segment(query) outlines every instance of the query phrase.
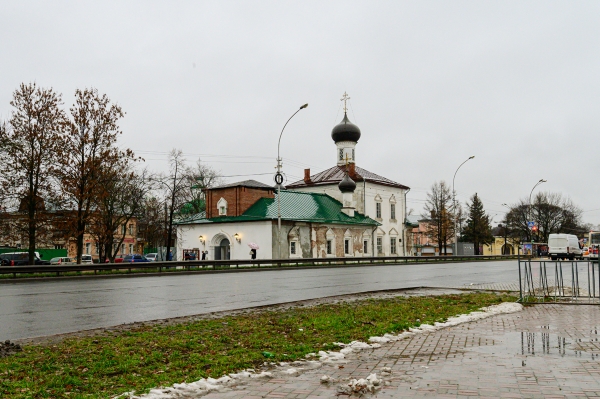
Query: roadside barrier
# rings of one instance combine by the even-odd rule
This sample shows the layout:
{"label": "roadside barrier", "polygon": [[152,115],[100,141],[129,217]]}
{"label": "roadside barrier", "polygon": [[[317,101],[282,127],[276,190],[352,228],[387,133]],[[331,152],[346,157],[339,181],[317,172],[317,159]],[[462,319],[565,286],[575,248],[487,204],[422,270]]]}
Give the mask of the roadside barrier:
{"label": "roadside barrier", "polygon": [[123,272],[132,273],[136,272],[155,273],[186,271],[224,271],[234,269],[256,269],[324,267],[395,264],[401,265],[410,264],[454,263],[459,262],[504,260],[517,259],[516,255],[504,255],[500,256],[459,256],[411,257],[342,257],[320,258],[304,258],[253,260],[249,259],[178,261],[138,263],[116,263],[69,265],[1,266],[0,275],[11,275],[15,278],[27,275],[54,275],[58,276],[75,272],[99,274],[97,273]]}
{"label": "roadside barrier", "polygon": [[566,261],[554,260],[518,259],[519,272],[520,302],[524,302],[533,300],[540,301],[566,301],[579,302],[583,301],[592,302],[596,300],[600,303],[600,269],[597,260],[570,260]]}

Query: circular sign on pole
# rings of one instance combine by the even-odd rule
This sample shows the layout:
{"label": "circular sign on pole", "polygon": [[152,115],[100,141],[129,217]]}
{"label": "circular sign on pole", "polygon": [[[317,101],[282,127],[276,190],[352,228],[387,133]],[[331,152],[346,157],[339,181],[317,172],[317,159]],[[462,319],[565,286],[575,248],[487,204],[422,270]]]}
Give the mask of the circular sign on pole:
{"label": "circular sign on pole", "polygon": [[280,173],[276,173],[274,179],[275,183],[279,185],[281,185],[283,183],[284,179],[282,174]]}

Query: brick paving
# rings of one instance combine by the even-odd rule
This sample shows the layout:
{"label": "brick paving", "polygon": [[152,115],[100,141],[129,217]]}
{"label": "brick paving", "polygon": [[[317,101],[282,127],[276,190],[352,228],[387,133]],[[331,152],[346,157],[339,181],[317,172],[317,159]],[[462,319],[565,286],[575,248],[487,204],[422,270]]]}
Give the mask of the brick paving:
{"label": "brick paving", "polygon": [[[588,305],[564,305],[550,304],[527,307],[523,312],[496,316],[430,333],[419,334],[401,341],[385,344],[381,347],[348,354],[342,369],[339,364],[325,365],[317,369],[306,371],[297,376],[283,376],[279,373],[275,379],[248,379],[245,383],[226,392],[211,392],[205,399],[259,399],[266,398],[311,399],[339,396],[338,386],[346,384],[350,378],[365,378],[371,373],[377,373],[385,382],[372,396],[382,398],[600,398],[600,344],[598,332],[600,328],[600,307]],[[335,383],[322,384],[319,379],[325,374],[335,378]],[[381,375],[382,367],[391,367],[391,374]]]}

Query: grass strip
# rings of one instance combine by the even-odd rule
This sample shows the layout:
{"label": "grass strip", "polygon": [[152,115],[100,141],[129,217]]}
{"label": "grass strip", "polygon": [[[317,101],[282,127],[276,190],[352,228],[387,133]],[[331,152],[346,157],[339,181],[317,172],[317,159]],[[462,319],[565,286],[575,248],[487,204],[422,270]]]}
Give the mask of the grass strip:
{"label": "grass strip", "polygon": [[[515,297],[485,293],[426,297],[401,297],[381,299],[371,299],[274,311],[257,311],[242,315],[193,321],[175,325],[148,325],[125,331],[98,336],[67,339],[55,345],[26,345],[22,352],[0,359],[0,398],[108,398],[128,391],[145,392],[154,387],[194,381],[204,377],[217,377],[247,368],[259,367],[266,361],[290,361],[303,358],[306,354],[323,350],[339,350],[331,343],[358,340],[366,341],[369,337],[400,332],[419,325],[445,321],[448,317],[471,312],[480,308],[506,301],[515,301]],[[265,358],[263,352],[273,354],[273,358]]]}

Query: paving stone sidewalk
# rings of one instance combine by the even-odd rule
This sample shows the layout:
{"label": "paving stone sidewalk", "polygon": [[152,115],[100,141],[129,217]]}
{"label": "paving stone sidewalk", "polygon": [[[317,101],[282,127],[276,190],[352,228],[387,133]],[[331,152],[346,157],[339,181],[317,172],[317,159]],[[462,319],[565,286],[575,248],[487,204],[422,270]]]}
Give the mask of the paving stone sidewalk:
{"label": "paving stone sidewalk", "polygon": [[[372,395],[381,398],[470,398],[474,397],[497,398],[547,398],[600,397],[600,345],[598,331],[600,327],[600,305],[561,305],[552,304],[531,306],[518,313],[494,316],[486,319],[433,332],[420,334],[394,343],[383,344],[381,348],[350,354],[342,368],[337,365],[324,365],[319,369],[307,371],[297,376],[278,377],[269,380],[253,379],[227,392],[212,392],[205,399],[259,399],[266,398],[321,399],[325,397],[346,396],[338,391],[338,386],[347,384],[349,378],[365,378],[371,373],[377,373],[380,379],[382,367],[391,367],[392,373],[384,378],[385,384]],[[320,384],[320,377],[325,374],[338,381],[328,384]]]}

